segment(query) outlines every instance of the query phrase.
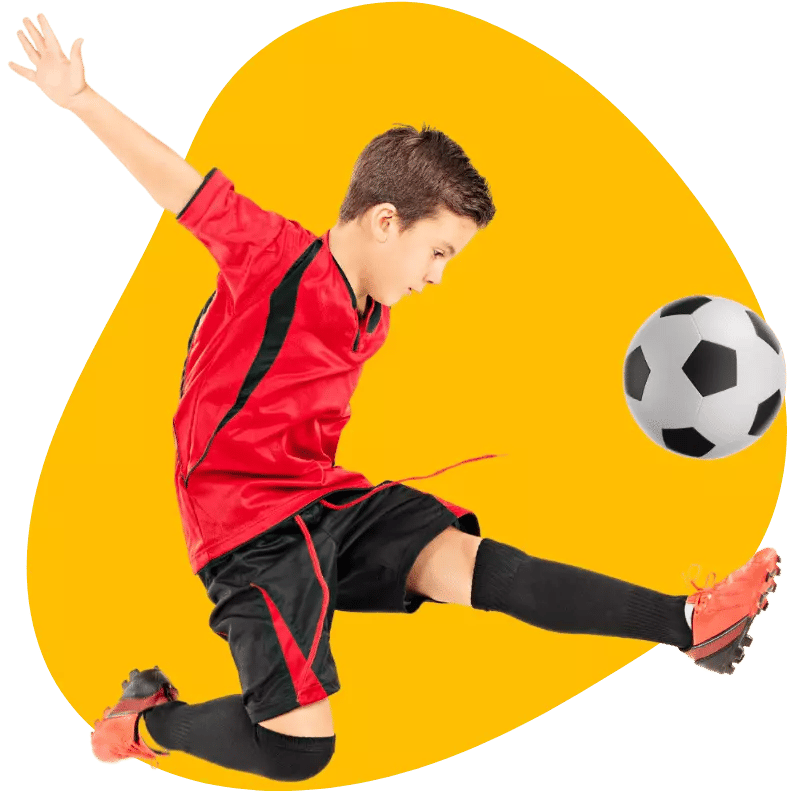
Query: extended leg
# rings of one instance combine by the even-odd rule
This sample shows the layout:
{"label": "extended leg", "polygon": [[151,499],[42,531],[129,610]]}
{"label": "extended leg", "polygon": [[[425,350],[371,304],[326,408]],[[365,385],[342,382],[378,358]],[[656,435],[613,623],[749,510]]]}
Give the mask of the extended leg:
{"label": "extended leg", "polygon": [[407,590],[443,602],[458,603],[489,611],[501,611],[528,623],[553,631],[604,635],[645,640],[677,646],[698,665],[718,673],[731,674],[753,640],[748,631],[756,615],[768,607],[767,594],[776,590],[775,577],[780,574],[780,558],[774,548],[764,548],[722,581],[698,589],[693,595],[667,595],[584,569],[532,557],[517,548],[489,539],[471,540],[476,538],[450,527],[421,551],[407,579]]}
{"label": "extended leg", "polygon": [[407,578],[406,587],[408,591],[442,602],[470,606],[473,575],[478,548],[483,540],[478,537],[463,532],[451,526],[438,535],[421,550]]}
{"label": "extended leg", "polygon": [[532,625],[553,631],[596,634],[661,642],[685,648],[692,644],[691,629],[685,617],[686,595],[670,596],[591,571],[530,556],[517,548],[489,539],[481,539],[449,527],[422,550],[409,575],[407,586],[409,590],[442,602],[463,604],[483,610],[501,611]]}

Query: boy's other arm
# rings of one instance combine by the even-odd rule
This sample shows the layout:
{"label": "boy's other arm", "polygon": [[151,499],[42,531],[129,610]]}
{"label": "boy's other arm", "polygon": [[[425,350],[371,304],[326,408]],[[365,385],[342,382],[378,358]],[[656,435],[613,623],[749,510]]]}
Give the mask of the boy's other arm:
{"label": "boy's other arm", "polygon": [[161,207],[177,215],[190,200],[203,181],[203,176],[168,146],[150,134],[88,86],[71,99],[67,107],[83,121],[112,152],[144,187]]}

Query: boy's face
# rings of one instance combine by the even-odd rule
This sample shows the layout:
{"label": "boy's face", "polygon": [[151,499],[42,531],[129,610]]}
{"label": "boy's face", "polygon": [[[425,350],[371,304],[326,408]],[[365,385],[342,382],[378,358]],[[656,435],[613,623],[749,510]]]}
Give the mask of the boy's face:
{"label": "boy's face", "polygon": [[378,241],[370,277],[370,294],[380,303],[390,306],[414,291],[421,291],[430,283],[440,284],[445,267],[450,259],[461,252],[479,229],[471,218],[456,215],[442,208],[435,217],[422,219],[400,234],[395,208],[389,204],[384,204],[373,210],[373,223]]}

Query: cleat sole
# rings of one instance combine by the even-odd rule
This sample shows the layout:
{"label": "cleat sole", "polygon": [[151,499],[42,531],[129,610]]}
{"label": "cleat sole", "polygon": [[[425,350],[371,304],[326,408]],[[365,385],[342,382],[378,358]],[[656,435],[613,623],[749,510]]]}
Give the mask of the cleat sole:
{"label": "cleat sole", "polygon": [[705,658],[694,660],[697,665],[721,674],[733,674],[735,670],[735,665],[741,662],[745,655],[744,647],[749,647],[753,640],[748,631],[755,617],[751,617],[738,637],[732,640],[729,644]]}

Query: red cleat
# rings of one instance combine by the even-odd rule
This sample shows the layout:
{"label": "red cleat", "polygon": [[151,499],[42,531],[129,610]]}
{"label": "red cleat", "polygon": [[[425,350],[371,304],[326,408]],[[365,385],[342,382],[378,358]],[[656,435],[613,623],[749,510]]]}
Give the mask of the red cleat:
{"label": "red cleat", "polygon": [[129,679],[122,683],[123,693],[118,703],[112,708],[106,709],[101,720],[95,720],[95,729],[91,736],[92,751],[100,761],[114,762],[131,757],[150,759],[156,759],[157,755],[168,755],[168,751],[154,751],[139,738],[138,726],[141,713],[148,708],[177,699],[178,691],[157,667],[141,672],[135,669],[131,671]]}
{"label": "red cleat", "polygon": [[753,641],[747,632],[756,615],[768,607],[767,594],[776,590],[774,577],[780,574],[780,558],[774,549],[767,548],[760,551],[742,567],[732,573],[725,579],[709,587],[701,588],[692,582],[697,592],[687,598],[687,602],[694,605],[692,621],[693,645],[684,651],[699,665],[721,674],[733,674],[735,665],[744,658],[744,649]]}

